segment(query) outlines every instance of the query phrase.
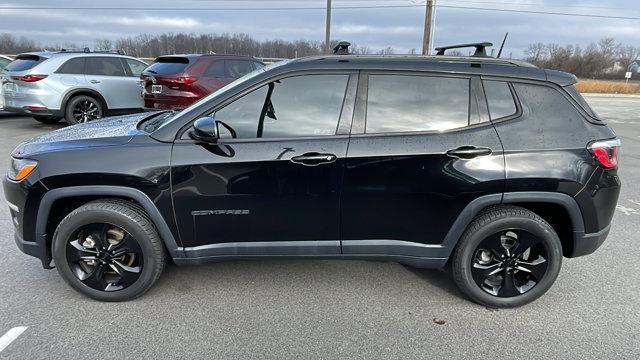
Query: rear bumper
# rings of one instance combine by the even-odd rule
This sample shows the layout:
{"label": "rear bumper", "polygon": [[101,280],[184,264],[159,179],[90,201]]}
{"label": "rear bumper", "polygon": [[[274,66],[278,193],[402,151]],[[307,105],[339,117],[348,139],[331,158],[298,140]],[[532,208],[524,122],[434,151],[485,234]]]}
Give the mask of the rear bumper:
{"label": "rear bumper", "polygon": [[570,254],[567,254],[567,257],[578,257],[588,255],[593,253],[603,244],[607,237],[609,233],[610,229],[610,224],[603,229],[595,233],[574,233],[574,241],[572,250]]}
{"label": "rear bumper", "polygon": [[145,109],[157,111],[158,110],[168,110],[183,109],[200,100],[200,97],[188,96],[168,96],[164,95],[144,94],[144,105]]}
{"label": "rear bumper", "polygon": [[40,108],[36,109],[34,108],[30,108],[10,106],[5,106],[4,111],[8,112],[13,113],[21,114],[31,116],[58,116],[62,117],[63,115],[60,110],[56,110],[45,108]]}

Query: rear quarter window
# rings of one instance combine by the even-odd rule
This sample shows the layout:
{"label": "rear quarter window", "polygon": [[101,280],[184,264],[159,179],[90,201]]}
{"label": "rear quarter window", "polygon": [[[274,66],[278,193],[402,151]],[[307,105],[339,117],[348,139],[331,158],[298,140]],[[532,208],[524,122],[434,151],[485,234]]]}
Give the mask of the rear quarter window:
{"label": "rear quarter window", "polygon": [[155,60],[145,71],[147,73],[162,75],[171,75],[179,73],[184,71],[189,65],[189,59],[184,57],[162,57]]}
{"label": "rear quarter window", "polygon": [[592,117],[599,120],[599,116],[597,114],[590,106],[586,101],[583,96],[579,93],[575,85],[565,86],[564,88],[567,93]]}
{"label": "rear quarter window", "polygon": [[47,59],[36,55],[19,55],[15,60],[8,64],[5,68],[5,70],[10,71],[23,71],[28,70],[34,67],[38,64]]}
{"label": "rear quarter window", "polygon": [[75,58],[67,61],[56,71],[56,73],[63,74],[84,74],[85,62],[85,58]]}

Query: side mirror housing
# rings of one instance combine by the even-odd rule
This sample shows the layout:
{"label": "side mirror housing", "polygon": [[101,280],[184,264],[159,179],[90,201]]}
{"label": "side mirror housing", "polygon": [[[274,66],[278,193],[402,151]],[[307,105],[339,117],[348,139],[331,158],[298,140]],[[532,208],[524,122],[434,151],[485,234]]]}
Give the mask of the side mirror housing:
{"label": "side mirror housing", "polygon": [[216,143],[219,137],[218,127],[216,120],[212,117],[203,117],[196,120],[193,125],[194,130],[190,134],[191,138],[199,142],[210,143]]}

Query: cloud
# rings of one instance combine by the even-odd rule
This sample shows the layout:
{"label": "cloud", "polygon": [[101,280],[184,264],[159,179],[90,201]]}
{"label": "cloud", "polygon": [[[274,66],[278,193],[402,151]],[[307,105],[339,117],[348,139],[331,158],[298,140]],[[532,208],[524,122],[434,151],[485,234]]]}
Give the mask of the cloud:
{"label": "cloud", "polygon": [[[203,26],[201,22],[195,19],[187,17],[169,17],[147,16],[137,18],[133,17],[124,17],[114,18],[102,17],[97,20],[97,22],[105,24],[114,24],[135,27],[156,28],[187,29],[196,29]],[[96,21],[94,18],[92,21]]]}

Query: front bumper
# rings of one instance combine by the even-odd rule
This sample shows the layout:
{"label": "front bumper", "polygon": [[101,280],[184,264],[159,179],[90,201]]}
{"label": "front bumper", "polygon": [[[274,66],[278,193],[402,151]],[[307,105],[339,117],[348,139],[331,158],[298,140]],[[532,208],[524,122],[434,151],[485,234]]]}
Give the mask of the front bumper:
{"label": "front bumper", "polygon": [[38,238],[36,236],[36,222],[39,200],[44,191],[40,183],[32,180],[32,175],[29,175],[26,179],[20,182],[11,181],[5,176],[3,180],[3,188],[14,228],[14,240],[17,246],[23,253],[36,257],[41,260],[44,268],[51,268],[50,263],[51,259],[49,249],[47,249],[46,238],[42,236]]}

